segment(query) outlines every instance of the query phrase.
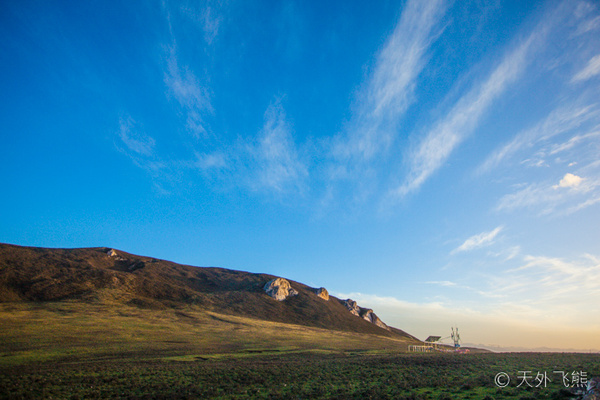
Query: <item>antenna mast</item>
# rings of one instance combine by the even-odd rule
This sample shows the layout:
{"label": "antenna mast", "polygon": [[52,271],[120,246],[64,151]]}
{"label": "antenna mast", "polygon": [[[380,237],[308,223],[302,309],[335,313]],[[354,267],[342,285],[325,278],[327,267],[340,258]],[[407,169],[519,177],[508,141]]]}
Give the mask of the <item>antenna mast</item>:
{"label": "antenna mast", "polygon": [[452,332],[451,337],[454,342],[454,346],[455,348],[459,348],[460,346],[460,336],[458,331],[458,327],[452,327]]}

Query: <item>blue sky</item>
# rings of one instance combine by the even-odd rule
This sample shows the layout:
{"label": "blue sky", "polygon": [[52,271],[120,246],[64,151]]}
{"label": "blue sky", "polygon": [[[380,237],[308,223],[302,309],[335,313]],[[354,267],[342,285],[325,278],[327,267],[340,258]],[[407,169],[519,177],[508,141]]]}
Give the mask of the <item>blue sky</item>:
{"label": "blue sky", "polygon": [[0,242],[45,247],[107,246],[197,266],[217,266],[279,275],[328,290],[373,308],[384,321],[423,338],[430,334],[447,335],[451,325],[458,324],[465,342],[504,346],[599,349],[600,313],[600,7],[596,1],[477,1],[327,2],[286,1],[276,2],[222,1],[69,2],[5,0],[0,7],[1,172]]}

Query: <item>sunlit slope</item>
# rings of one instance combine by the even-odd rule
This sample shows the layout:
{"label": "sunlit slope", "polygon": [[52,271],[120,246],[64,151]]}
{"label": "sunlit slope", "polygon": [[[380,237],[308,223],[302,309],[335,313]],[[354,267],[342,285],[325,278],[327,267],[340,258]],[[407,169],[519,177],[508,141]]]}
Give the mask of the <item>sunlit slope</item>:
{"label": "sunlit slope", "polygon": [[135,307],[100,304],[84,304],[74,300],[40,304],[24,303],[0,304],[0,334],[3,344],[0,356],[0,365],[58,360],[113,359],[171,359],[183,361],[190,361],[223,357],[247,357],[256,355],[283,354],[309,351],[326,353],[351,352],[404,352],[414,340],[404,337],[389,337],[363,333],[334,331],[326,329],[274,322],[204,311],[196,308],[153,310]]}
{"label": "sunlit slope", "polygon": [[28,351],[36,356],[75,353],[122,353],[209,354],[270,349],[373,350],[378,349],[405,350],[408,344],[416,341],[413,337],[398,329],[387,331],[351,314],[339,300],[331,295],[328,302],[316,295],[315,289],[294,281],[289,281],[299,294],[282,301],[276,301],[264,292],[263,287],[274,276],[216,268],[193,267],[103,248],[69,249],[32,248],[0,244],[0,333],[8,353],[27,358]]}

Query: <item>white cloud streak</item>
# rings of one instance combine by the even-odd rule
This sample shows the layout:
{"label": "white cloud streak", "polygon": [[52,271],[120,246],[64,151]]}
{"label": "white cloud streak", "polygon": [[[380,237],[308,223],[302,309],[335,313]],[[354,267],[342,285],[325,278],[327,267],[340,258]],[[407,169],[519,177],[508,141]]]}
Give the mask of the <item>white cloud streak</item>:
{"label": "white cloud streak", "polygon": [[[471,305],[438,301],[408,301],[389,296],[359,293],[331,293],[337,297],[343,299],[352,298],[361,306],[371,308],[387,324],[404,330],[424,340],[428,335],[450,336],[450,326],[457,324],[460,328],[462,337],[465,342],[517,346],[529,349],[545,346],[586,350],[592,348],[600,349],[596,333],[600,327],[597,322],[588,318],[598,309],[595,302],[591,307],[583,305],[587,300],[598,300],[597,287],[597,282],[591,282],[583,293],[587,294],[592,293],[592,297],[580,298],[576,298],[577,281],[574,276],[584,279],[587,273],[596,273],[596,269],[588,267],[585,271],[581,270],[575,271],[569,278],[569,284],[573,283],[575,290],[564,293],[555,301],[550,298],[538,302],[535,296],[522,296],[527,286],[535,289],[540,287],[533,277],[520,272],[519,276],[527,281],[517,287],[506,287],[505,293],[514,295],[508,302],[505,296],[487,296],[497,299],[493,301],[478,301]],[[496,280],[492,282],[501,290],[513,280],[505,275],[506,280]],[[546,264],[539,258],[539,266],[547,273]],[[575,304],[569,301],[573,296],[576,300]],[[539,338],[541,332],[546,332],[543,338]],[[484,296],[485,291],[481,290],[479,295]],[[546,290],[547,286],[540,289]]]}
{"label": "white cloud streak", "polygon": [[[526,255],[515,268],[501,270],[495,269],[493,273],[486,275],[479,273],[472,281],[472,287],[465,286],[442,280],[425,283],[438,285],[438,294],[442,294],[449,290],[462,293],[462,299],[431,301],[418,299],[404,300],[395,297],[360,293],[331,293],[341,299],[352,298],[362,306],[372,308],[383,321],[392,326],[396,326],[422,338],[448,330],[449,324],[458,324],[465,339],[477,343],[493,343],[531,348],[543,346],[552,347],[587,349],[593,348],[600,349],[597,333],[600,328],[600,322],[589,316],[596,316],[600,311],[600,257],[590,254],[583,254],[575,259]],[[540,341],[540,331],[554,332]]]}
{"label": "white cloud streak", "polygon": [[466,252],[493,244],[495,239],[498,234],[502,231],[503,227],[500,226],[489,232],[484,232],[470,237],[461,245],[452,251],[451,254],[455,254],[461,252]]}
{"label": "white cloud streak", "polygon": [[424,182],[436,171],[440,168],[454,150],[478,125],[481,118],[493,103],[508,87],[512,83],[518,79],[530,60],[531,54],[541,43],[545,35],[546,27],[540,26],[525,40],[513,50],[509,52],[484,82],[477,85],[457,102],[450,112],[429,131],[417,147],[409,156],[410,171],[404,183],[392,192],[395,196],[402,197],[419,189]]}
{"label": "white cloud streak", "polygon": [[300,159],[294,142],[290,127],[286,120],[285,113],[280,103],[270,104],[265,113],[265,122],[256,143],[248,148],[253,160],[257,175],[255,179],[252,179],[251,186],[255,189],[267,189],[281,193],[292,189],[301,190],[304,180],[308,175],[308,169]]}
{"label": "white cloud streak", "polygon": [[448,287],[453,287],[458,285],[454,282],[445,280],[446,281],[428,281],[424,283],[441,286]]}
{"label": "white cloud streak", "polygon": [[[504,145],[492,153],[478,169],[478,173],[483,173],[488,172],[524,149],[530,149],[538,143],[547,140],[564,133],[572,131],[580,127],[587,122],[598,117],[598,107],[594,104],[592,105],[563,107],[555,109],[544,119],[531,128],[520,132],[508,143]],[[551,154],[562,150],[555,148],[551,150]],[[575,140],[587,138],[586,136]],[[574,141],[571,145],[575,145]]]}
{"label": "white cloud streak", "polygon": [[406,5],[400,20],[391,36],[377,58],[376,68],[368,89],[368,104],[366,112],[374,117],[395,116],[404,112],[412,100],[415,80],[422,70],[427,60],[427,50],[436,36],[434,27],[443,15],[447,6],[443,0],[425,2],[417,1],[409,1]]}
{"label": "white cloud streak", "polygon": [[597,16],[596,7],[592,2],[579,1],[574,11],[575,17],[582,20],[577,26],[576,33],[575,31],[574,36],[579,36],[595,30],[600,30],[600,16]]}
{"label": "white cloud streak", "polygon": [[[156,142],[154,138],[140,131],[138,124],[132,117],[128,116],[120,119],[119,124],[118,139],[115,143],[116,150],[125,155],[137,166],[145,171],[153,177],[163,176],[167,169],[167,165],[157,157],[155,147]],[[159,184],[155,182],[155,187],[162,193],[166,192]]]}
{"label": "white cloud streak", "polygon": [[567,142],[563,143],[558,143],[553,145],[549,153],[550,155],[554,155],[559,153],[570,149],[580,144],[580,143],[590,139],[594,139],[600,135],[600,130],[596,130],[598,131],[593,131],[586,134],[576,135],[570,138]]}
{"label": "white cloud streak", "polygon": [[579,308],[587,313],[594,314],[594,310],[599,310],[600,294],[600,260],[592,255],[586,254],[578,260],[570,261],[558,258],[542,256],[528,256],[524,258],[525,264],[520,267],[506,271],[495,283],[498,291],[516,298],[525,296],[531,305],[540,306],[545,305],[549,307],[568,307],[572,310]]}
{"label": "white cloud streak", "polygon": [[427,52],[431,44],[441,32],[434,29],[446,11],[447,5],[445,0],[420,1],[416,0],[409,0],[406,4],[399,20],[393,32],[376,58],[374,70],[365,90],[360,94],[366,99],[361,102],[356,116],[350,126],[348,136],[335,143],[334,154],[343,159],[352,158],[363,161],[369,160],[389,147],[396,134],[394,127],[414,100],[415,81],[423,69],[428,59]]}
{"label": "white cloud streak", "polygon": [[390,296],[382,296],[371,294],[367,294],[356,292],[346,293],[332,292],[333,295],[341,299],[354,299],[362,307],[372,308],[376,313],[383,308],[391,308],[405,312],[412,312],[418,315],[424,316],[426,319],[429,315],[448,310],[441,302],[424,302],[420,303],[401,300]]}
{"label": "white cloud streak", "polygon": [[587,80],[595,76],[600,74],[600,53],[590,59],[587,65],[572,78],[572,82],[582,82]]}
{"label": "white cloud streak", "polygon": [[169,50],[169,55],[167,61],[167,68],[164,74],[164,82],[169,90],[169,94],[174,97],[185,111],[187,119],[187,128],[192,134],[198,138],[207,136],[207,130],[205,126],[204,115],[213,111],[208,90],[202,86],[196,76],[186,67],[181,67],[179,64],[175,46],[174,44]]}
{"label": "white cloud streak", "polygon": [[223,19],[219,11],[219,9],[222,4],[215,4],[215,1],[208,0],[202,2],[201,6],[196,7],[196,5],[189,4],[180,6],[179,10],[196,24],[204,33],[204,39],[207,44],[211,45],[217,36]]}
{"label": "white cloud streak", "polygon": [[553,185],[545,183],[530,184],[515,192],[504,196],[500,199],[496,208],[497,211],[513,211],[517,209],[536,209],[540,215],[546,215],[555,213],[558,215],[568,215],[598,203],[600,200],[600,180],[596,178],[585,178],[569,173],[567,173],[558,183]]}
{"label": "white cloud streak", "polygon": [[203,171],[226,168],[228,165],[227,161],[227,157],[221,152],[208,153],[201,153],[195,152],[196,159],[192,162],[192,166]]}
{"label": "white cloud streak", "polygon": [[124,145],[131,151],[142,156],[152,156],[154,151],[155,140],[151,137],[134,130],[135,121],[130,117],[122,118],[119,123],[119,137]]}

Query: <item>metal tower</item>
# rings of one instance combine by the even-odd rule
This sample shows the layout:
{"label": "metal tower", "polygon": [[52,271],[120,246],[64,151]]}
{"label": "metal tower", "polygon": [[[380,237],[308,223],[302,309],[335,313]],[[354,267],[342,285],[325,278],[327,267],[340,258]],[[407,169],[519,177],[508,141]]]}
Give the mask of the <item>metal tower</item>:
{"label": "metal tower", "polygon": [[454,343],[454,347],[457,348],[461,347],[460,346],[460,336],[458,331],[458,327],[452,327],[452,332],[451,337]]}

